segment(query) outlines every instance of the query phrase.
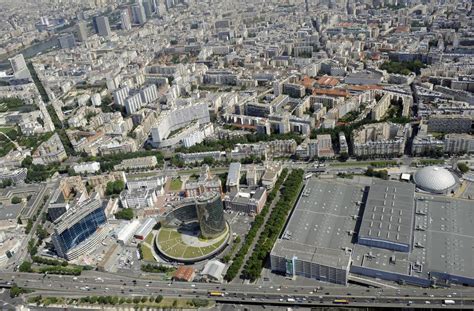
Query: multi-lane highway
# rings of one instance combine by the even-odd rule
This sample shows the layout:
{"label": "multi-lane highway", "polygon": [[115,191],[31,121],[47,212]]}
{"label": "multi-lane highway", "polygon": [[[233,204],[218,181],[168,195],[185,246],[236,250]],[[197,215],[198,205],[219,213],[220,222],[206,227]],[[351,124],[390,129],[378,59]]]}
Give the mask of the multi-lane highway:
{"label": "multi-lane highway", "polygon": [[[8,286],[14,283],[21,287],[33,289],[36,294],[59,296],[84,296],[99,295],[122,296],[153,296],[162,295],[166,297],[193,297],[206,298],[211,290],[223,293],[223,297],[211,297],[218,302],[223,303],[286,305],[319,306],[334,305],[337,298],[352,306],[371,307],[409,307],[470,309],[474,308],[474,292],[471,288],[425,289],[417,288],[389,289],[369,289],[358,287],[339,287],[331,286],[320,288],[293,286],[263,286],[259,285],[170,282],[157,281],[145,278],[134,278],[92,271],[88,271],[82,276],[77,277],[20,273],[0,273],[0,283]],[[445,300],[452,300],[455,304],[445,305]]]}

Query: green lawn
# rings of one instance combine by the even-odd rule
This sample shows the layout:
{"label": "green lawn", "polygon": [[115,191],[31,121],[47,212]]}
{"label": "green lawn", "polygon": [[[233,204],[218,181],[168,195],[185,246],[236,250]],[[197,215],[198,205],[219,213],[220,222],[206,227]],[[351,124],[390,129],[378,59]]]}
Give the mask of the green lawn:
{"label": "green lawn", "polygon": [[12,131],[14,131],[14,128],[8,127],[1,127],[0,130],[0,132],[7,134]]}
{"label": "green lawn", "polygon": [[22,99],[14,98],[0,98],[0,112],[15,111],[29,112],[32,111],[37,110],[37,108],[35,105],[25,104]]}
{"label": "green lawn", "polygon": [[[3,135],[0,134],[0,156],[4,156],[7,154],[15,147],[13,143]],[[6,135],[11,138],[16,138],[16,133],[15,129],[11,128],[0,128],[0,132],[4,133]],[[15,137],[11,136],[14,134]]]}
{"label": "green lawn", "polygon": [[154,244],[153,243],[154,233],[152,232],[151,231],[147,237],[146,236],[145,242],[146,242],[150,245]]}
{"label": "green lawn", "polygon": [[143,256],[143,260],[148,261],[155,261],[152,250],[149,247],[142,244],[141,247],[142,254]]}
{"label": "green lawn", "polygon": [[170,183],[170,190],[173,191],[180,191],[182,187],[182,182],[180,178],[175,178],[177,179],[172,179]]}
{"label": "green lawn", "polygon": [[183,242],[179,233],[172,229],[162,228],[158,235],[158,241],[160,245],[161,250],[167,255],[171,257],[192,258],[196,257],[203,256],[210,253],[216,249],[225,242],[226,235],[213,244],[205,247],[196,247],[187,245]]}

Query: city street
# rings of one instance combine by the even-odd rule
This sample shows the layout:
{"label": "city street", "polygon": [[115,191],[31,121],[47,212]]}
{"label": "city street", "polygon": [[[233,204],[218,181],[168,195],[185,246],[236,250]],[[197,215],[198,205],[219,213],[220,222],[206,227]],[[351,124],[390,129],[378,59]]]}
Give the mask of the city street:
{"label": "city street", "polygon": [[469,309],[474,307],[474,293],[471,289],[462,287],[442,289],[405,288],[395,289],[358,288],[333,286],[323,287],[319,289],[308,286],[267,286],[247,284],[217,284],[156,281],[141,277],[135,278],[93,271],[89,271],[78,277],[21,273],[0,273],[1,284],[8,287],[8,283],[14,283],[21,287],[35,290],[34,295],[69,296],[73,297],[97,295],[138,296],[152,296],[161,295],[167,297],[191,297],[207,298],[210,291],[218,291],[224,293],[224,297],[211,297],[219,303],[234,303],[255,304],[259,303],[274,304],[318,306],[327,305],[334,305],[334,299],[345,299],[351,306],[400,307],[427,307],[434,308],[443,307],[443,301],[447,299],[455,301],[456,309]]}

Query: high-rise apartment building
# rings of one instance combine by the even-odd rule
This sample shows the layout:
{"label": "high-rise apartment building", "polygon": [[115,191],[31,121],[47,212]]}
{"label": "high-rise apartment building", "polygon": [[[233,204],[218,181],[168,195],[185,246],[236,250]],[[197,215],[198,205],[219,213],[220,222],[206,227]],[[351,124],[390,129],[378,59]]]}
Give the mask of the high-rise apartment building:
{"label": "high-rise apartment building", "polygon": [[127,86],[126,86],[122,88],[114,91],[113,94],[114,101],[116,105],[123,106],[125,105],[125,99],[127,98],[130,91],[129,87]]}
{"label": "high-rise apartment building", "polygon": [[82,42],[86,41],[88,36],[87,25],[86,23],[81,21],[76,24],[76,30],[75,32],[76,36],[76,40]]}
{"label": "high-rise apartment building", "polygon": [[124,10],[122,11],[121,12],[121,29],[125,30],[129,30],[132,28],[131,23],[130,15],[128,10]]}
{"label": "high-rise apartment building", "polygon": [[59,40],[59,44],[62,49],[68,49],[72,48],[76,46],[76,43],[75,38],[73,34],[67,34],[60,36],[58,40]]}
{"label": "high-rise apartment building", "polygon": [[152,84],[144,88],[140,91],[141,99],[142,97],[142,102],[147,104],[154,101],[159,97],[158,90],[155,84]]}
{"label": "high-rise apartment building", "polygon": [[125,99],[125,106],[127,114],[129,115],[134,113],[140,109],[142,105],[143,104],[141,94],[139,93],[137,93]]}
{"label": "high-rise apartment building", "polygon": [[153,10],[151,0],[142,0],[142,5],[144,9],[145,15],[147,18],[151,18],[151,17],[153,14]]}
{"label": "high-rise apartment building", "polygon": [[27,67],[23,54],[19,54],[9,59],[13,72],[15,79],[23,79],[31,77],[30,73]]}
{"label": "high-rise apartment building", "polygon": [[100,36],[106,37],[111,36],[112,33],[111,30],[109,22],[108,17],[104,16],[98,16],[93,18],[93,23],[96,33]]}
{"label": "high-rise apartment building", "polygon": [[450,153],[454,154],[459,153],[474,153],[474,136],[467,134],[447,134],[445,137],[444,146],[444,150],[446,153]]}
{"label": "high-rise apartment building", "polygon": [[144,8],[142,4],[140,3],[138,3],[132,6],[133,21],[135,24],[142,25],[146,22],[146,16]]}

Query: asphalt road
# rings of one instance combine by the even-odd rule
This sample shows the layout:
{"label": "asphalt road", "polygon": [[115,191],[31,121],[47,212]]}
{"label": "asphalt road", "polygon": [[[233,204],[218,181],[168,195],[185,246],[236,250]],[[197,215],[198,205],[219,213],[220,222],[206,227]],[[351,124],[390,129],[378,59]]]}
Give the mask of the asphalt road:
{"label": "asphalt road", "polygon": [[[129,277],[93,271],[89,271],[76,279],[70,276],[47,275],[24,273],[0,273],[0,283],[5,284],[15,282],[18,286],[36,290],[33,295],[74,296],[108,295],[115,296],[153,296],[162,295],[166,297],[192,297],[207,298],[209,291],[219,291],[226,294],[222,297],[213,297],[213,299],[221,303],[233,303],[283,305],[319,306],[335,305],[334,299],[345,299],[350,306],[373,307],[415,307],[470,309],[474,308],[474,292],[472,288],[428,289],[413,288],[393,289],[368,289],[356,287],[344,287],[328,286],[318,290],[312,287],[290,286],[261,286],[257,285],[168,282],[149,280],[142,277],[136,279]],[[455,304],[446,306],[442,305],[445,299],[454,300]]]}

